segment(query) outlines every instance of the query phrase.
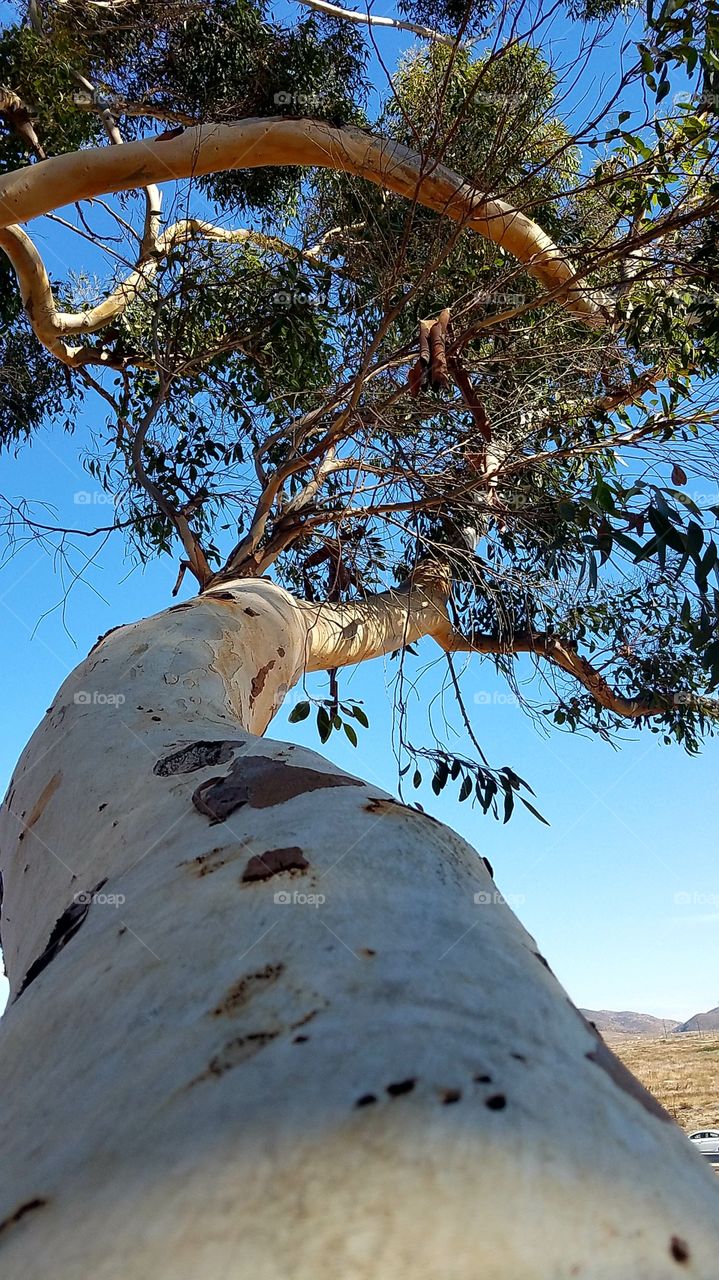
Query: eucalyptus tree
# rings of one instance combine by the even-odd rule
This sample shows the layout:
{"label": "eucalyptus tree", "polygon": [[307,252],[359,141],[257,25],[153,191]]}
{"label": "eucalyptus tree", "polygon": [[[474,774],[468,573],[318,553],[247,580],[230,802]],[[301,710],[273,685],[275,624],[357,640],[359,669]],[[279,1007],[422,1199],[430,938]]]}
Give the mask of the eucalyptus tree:
{"label": "eucalyptus tree", "polygon": [[[529,790],[509,765],[498,767],[462,697],[454,659],[489,663],[514,686],[520,654],[538,667],[538,705],[561,726],[612,736],[627,722],[695,751],[715,722],[718,510],[692,498],[689,477],[717,477],[717,2],[672,0],[645,13],[604,0],[546,4],[405,0],[395,17],[309,0],[275,11],[259,0],[34,0],[4,25],[0,46],[3,445],[14,451],[58,420],[71,432],[93,411],[93,439],[77,429],[78,453],[114,504],[111,524],[93,533],[125,539],[130,556],[169,564],[164,611],[106,634],[65,682],[20,759],[1,813],[2,941],[13,1000],[4,1018],[0,1256],[6,1280],[274,1277],[663,1277],[716,1275],[716,1187],[679,1132],[571,1005],[536,946],[497,893],[486,861],[411,801],[423,777],[506,819]],[[362,703],[343,692],[343,669],[427,638],[443,651],[476,755],[457,757],[431,735],[413,746],[397,708],[402,803],[306,750],[263,738],[285,695],[311,672],[328,672],[326,696],[298,701],[292,718],[316,717],[319,739],[367,732]],[[7,537],[31,536],[62,554],[74,534],[10,495],[1,507]],[[67,277],[50,279],[40,234],[77,235]],[[105,906],[132,903],[132,930]]]}

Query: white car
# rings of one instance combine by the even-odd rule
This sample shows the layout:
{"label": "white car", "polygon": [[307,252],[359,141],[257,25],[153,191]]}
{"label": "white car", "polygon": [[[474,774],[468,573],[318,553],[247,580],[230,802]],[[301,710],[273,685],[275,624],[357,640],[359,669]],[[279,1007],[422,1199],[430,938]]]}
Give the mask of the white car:
{"label": "white car", "polygon": [[701,1152],[708,1155],[715,1154],[719,1157],[719,1130],[706,1130],[695,1132],[689,1135],[689,1139],[694,1143]]}

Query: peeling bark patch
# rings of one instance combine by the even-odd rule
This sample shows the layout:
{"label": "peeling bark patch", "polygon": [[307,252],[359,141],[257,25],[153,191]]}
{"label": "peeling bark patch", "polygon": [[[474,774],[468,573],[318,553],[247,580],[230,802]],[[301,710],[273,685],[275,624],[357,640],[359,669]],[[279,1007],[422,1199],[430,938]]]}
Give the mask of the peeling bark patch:
{"label": "peeling bark patch", "polygon": [[485,1106],[489,1109],[495,1111],[503,1110],[506,1106],[506,1097],[502,1094],[495,1094],[485,1100]]}
{"label": "peeling bark patch", "polygon": [[16,1224],[29,1213],[33,1212],[47,1205],[48,1201],[40,1196],[26,1202],[20,1206],[10,1215],[0,1222],[0,1234]]}
{"label": "peeling bark patch", "polygon": [[355,1108],[361,1108],[376,1103],[377,1101],[376,1095],[369,1093],[358,1098],[355,1103]]}
{"label": "peeling bark patch", "polygon": [[270,659],[257,673],[253,678],[251,683],[250,702],[251,704],[259,697],[263,690],[266,682],[267,676],[276,664],[274,659]]}
{"label": "peeling bark patch", "polygon": [[649,1112],[665,1122],[673,1124],[672,1118],[648,1090],[644,1088],[628,1069],[621,1062],[595,1032],[598,1042],[596,1050],[587,1053],[586,1057],[604,1070],[616,1085],[637,1101]]}
{"label": "peeling bark patch", "polygon": [[91,890],[82,894],[77,894],[73,901],[56,921],[47,944],[40,956],[29,967],[13,1003],[18,999],[30,984],[51,962],[75,935],[87,917],[94,896],[106,882],[104,878]]}
{"label": "peeling bark patch", "polygon": [[684,1264],[688,1262],[690,1255],[689,1247],[684,1240],[676,1236],[672,1236],[670,1243],[670,1253],[673,1259],[680,1264]]}
{"label": "peeling bark patch", "polygon": [[415,1088],[416,1081],[413,1077],[405,1080],[391,1084],[386,1087],[386,1091],[390,1097],[395,1098],[409,1093]]}
{"label": "peeling bark patch", "polygon": [[313,790],[342,786],[364,786],[360,780],[290,765],[262,756],[248,756],[236,761],[227,776],[210,778],[198,787],[192,797],[193,804],[198,811],[210,818],[210,825],[222,822],[237,809],[246,804],[254,808],[268,808]]}
{"label": "peeling bark patch", "polygon": [[229,762],[232,758],[234,751],[245,744],[241,741],[199,741],[188,745],[156,762],[152,772],[157,776],[165,777],[180,774],[190,773],[199,769]]}
{"label": "peeling bark patch", "polygon": [[242,883],[265,881],[283,872],[296,871],[304,871],[310,866],[300,848],[296,846],[282,848],[276,848],[251,858],[242,877]]}
{"label": "peeling bark patch", "polygon": [[284,964],[273,966],[268,964],[263,969],[248,975],[238,981],[229,989],[221,1002],[212,1012],[214,1017],[225,1016],[232,1016],[242,1007],[250,1001],[255,991],[263,987],[272,985],[280,976],[284,969]]}

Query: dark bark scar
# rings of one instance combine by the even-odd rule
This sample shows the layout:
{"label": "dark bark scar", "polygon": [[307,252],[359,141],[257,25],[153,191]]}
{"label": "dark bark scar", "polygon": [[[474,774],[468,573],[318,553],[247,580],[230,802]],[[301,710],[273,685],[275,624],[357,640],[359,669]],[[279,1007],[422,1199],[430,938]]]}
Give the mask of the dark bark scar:
{"label": "dark bark scar", "polygon": [[192,802],[196,809],[210,819],[211,825],[221,822],[241,806],[248,805],[253,808],[268,808],[314,790],[342,786],[364,786],[358,779],[285,764],[281,761],[262,756],[246,756],[234,762],[228,775],[206,779],[193,793]]}
{"label": "dark bark scar", "polygon": [[309,863],[298,846],[289,847],[272,849],[250,859],[242,877],[242,883],[265,881],[283,872],[296,871],[302,872],[308,869]]}
{"label": "dark bark scar", "polygon": [[250,701],[251,705],[260,695],[264,688],[266,681],[268,675],[275,665],[275,660],[271,659],[261,668],[253,678],[251,684]]}
{"label": "dark bark scar", "polygon": [[267,965],[262,969],[247,975],[239,980],[230,987],[221,1001],[212,1011],[214,1017],[233,1016],[236,1012],[250,1001],[255,991],[266,988],[274,984],[279,978],[284,970],[284,965],[282,963],[275,965]]}
{"label": "dark bark scar", "polygon": [[276,1030],[264,1032],[255,1032],[229,1041],[220,1052],[211,1059],[206,1069],[198,1076],[190,1082],[188,1087],[208,1079],[220,1077],[230,1070],[253,1056],[274,1040],[280,1033]]}
{"label": "dark bark scar", "polygon": [[107,631],[98,636],[95,642],[88,652],[88,657],[112,634],[116,631],[121,629],[126,624],[119,624],[111,628]]}
{"label": "dark bark scar", "polygon": [[106,882],[104,878],[92,890],[78,895],[56,921],[47,944],[42,953],[32,962],[14,999],[13,1004],[32,982],[51,962],[75,935],[87,917],[94,896]]}
{"label": "dark bark scar", "polygon": [[202,768],[226,763],[231,761],[234,751],[245,745],[243,741],[200,741],[188,744],[156,762],[153,768],[153,774],[164,777],[192,772]]}
{"label": "dark bark scar", "polygon": [[0,1235],[17,1223],[29,1213],[33,1212],[47,1205],[48,1201],[45,1198],[37,1197],[26,1202],[20,1206],[10,1215],[0,1222]]}

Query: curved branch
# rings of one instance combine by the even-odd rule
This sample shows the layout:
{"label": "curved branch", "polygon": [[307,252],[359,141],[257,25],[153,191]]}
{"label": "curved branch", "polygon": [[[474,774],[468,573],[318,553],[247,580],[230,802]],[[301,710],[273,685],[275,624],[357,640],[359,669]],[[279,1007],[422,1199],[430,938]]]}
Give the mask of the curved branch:
{"label": "curved branch", "polygon": [[513,254],[574,315],[590,325],[605,325],[610,313],[594,291],[580,284],[574,266],[536,223],[506,202],[483,194],[444,165],[428,161],[404,146],[351,126],[336,127],[312,120],[281,118],[246,118],[233,123],[200,125],[173,136],[123,144],[119,147],[89,149],[49,159],[41,164],[0,178],[0,226],[6,227],[83,199],[160,182],[240,168],[276,166],[319,167],[349,173],[399,194],[463,225]]}
{"label": "curved branch", "polygon": [[[148,190],[148,221],[143,242],[143,256],[137,267],[106,299],[86,311],[74,313],[61,312],[57,308],[46,269],[38,250],[29,237],[21,228],[12,225],[0,231],[0,247],[7,255],[15,271],[26,311],[36,337],[49,350],[70,367],[79,367],[88,363],[109,363],[96,352],[68,345],[65,338],[94,334],[122,315],[150,284],[156,275],[160,263],[172,249],[195,238],[226,243],[250,243],[297,258],[307,259],[314,266],[320,265],[314,253],[303,251],[272,237],[244,229],[227,230],[197,219],[182,219],[158,237],[154,224],[159,217],[159,209],[151,193],[157,190],[151,186]],[[148,250],[146,244],[155,246]]]}
{"label": "curved branch", "polygon": [[[597,669],[586,659],[579,654],[571,642],[545,632],[518,633],[506,641],[490,635],[479,635],[468,638],[452,629],[435,637],[446,652],[458,652],[513,655],[526,653],[544,658],[574,677],[588,690],[599,705],[619,716],[632,719],[665,715],[672,703],[668,696],[657,695],[641,698],[627,697],[615,691]],[[704,702],[706,713],[719,714],[719,703],[714,709],[709,699]]]}
{"label": "curved branch", "polygon": [[455,38],[422,25],[405,20],[389,17],[375,16],[368,11],[364,12],[349,10],[323,0],[299,0],[299,2],[319,12],[354,23],[374,27],[386,27],[410,32],[426,39],[453,47],[457,42]]}

